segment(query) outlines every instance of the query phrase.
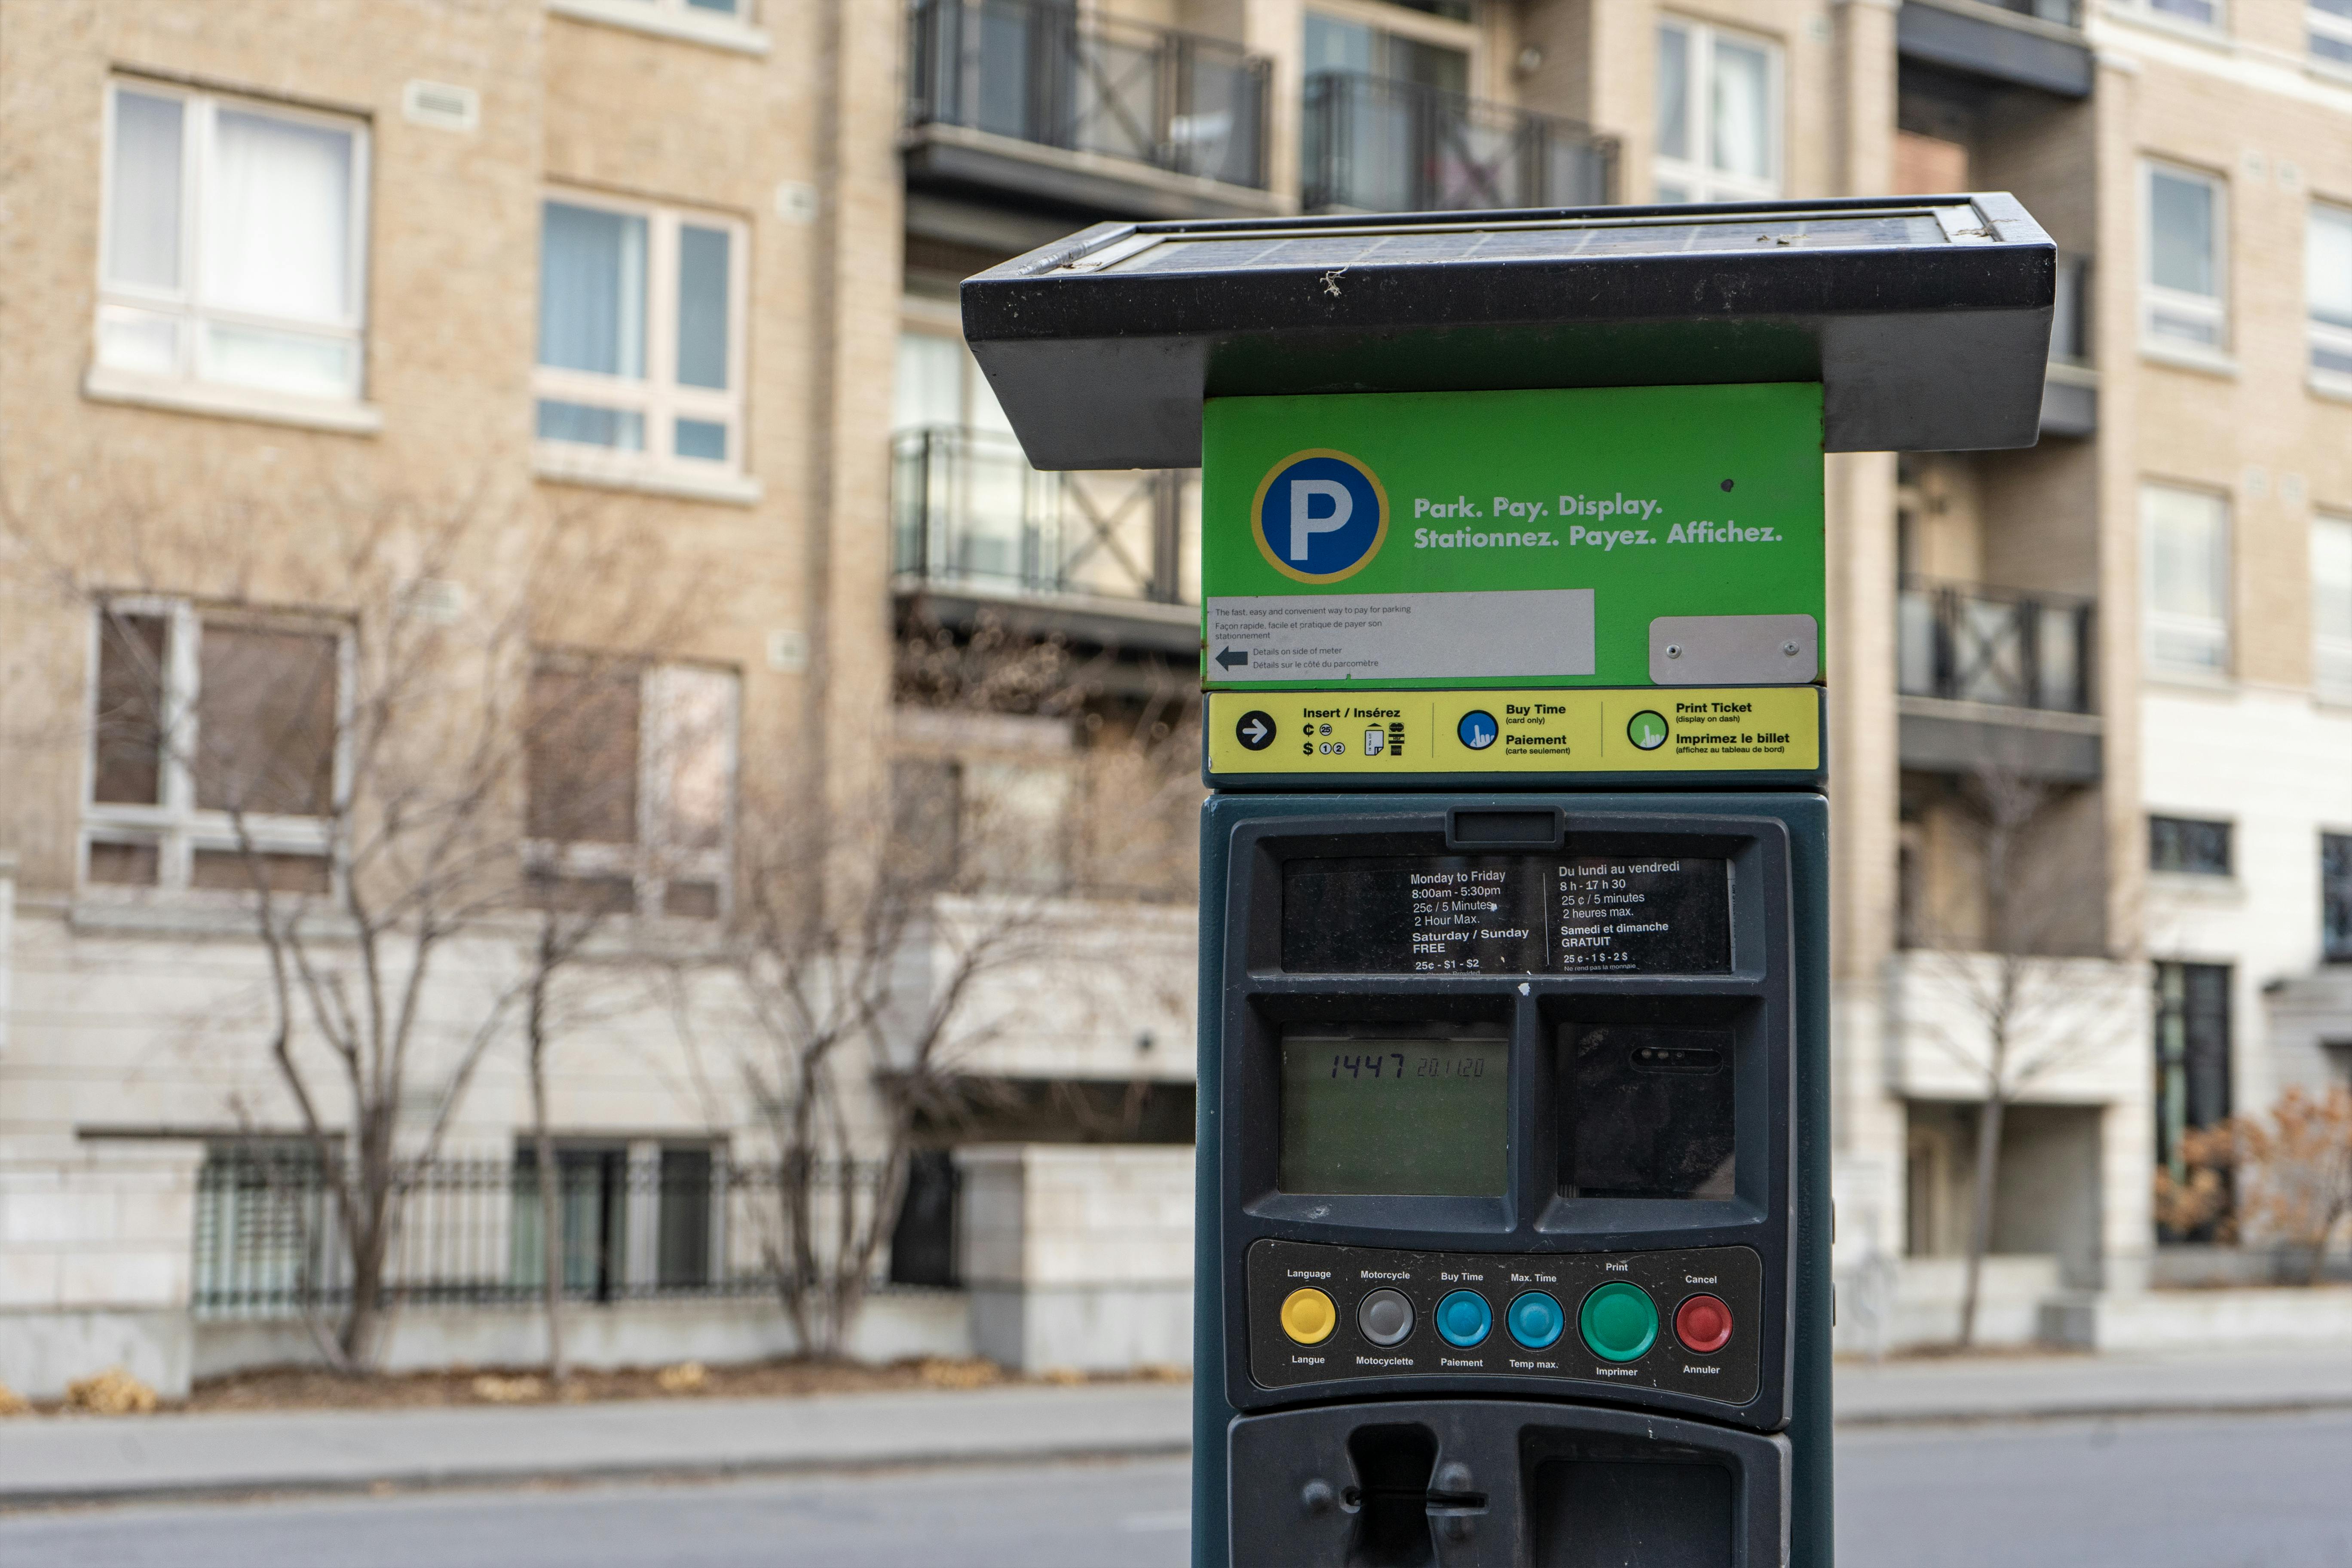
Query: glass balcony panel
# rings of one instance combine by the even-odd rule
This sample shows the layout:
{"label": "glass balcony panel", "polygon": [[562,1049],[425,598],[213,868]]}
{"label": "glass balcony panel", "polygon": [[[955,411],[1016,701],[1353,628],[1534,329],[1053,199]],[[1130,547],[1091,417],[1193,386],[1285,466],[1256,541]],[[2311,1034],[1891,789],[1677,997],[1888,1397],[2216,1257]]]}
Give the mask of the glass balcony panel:
{"label": "glass balcony panel", "polygon": [[2092,711],[2091,667],[2092,607],[2088,601],[2053,595],[2029,595],[1977,584],[1907,581],[1896,596],[1897,689],[1904,695],[2053,711]]}
{"label": "glass balcony panel", "polygon": [[1307,78],[1302,143],[1304,203],[1311,209],[1340,208],[1362,211],[1474,210],[1518,206],[1603,205],[1612,199],[1614,143],[1575,123],[1420,84],[1352,71],[1321,71]]}
{"label": "glass balcony panel", "polygon": [[1268,62],[1223,40],[1076,9],[1055,0],[922,0],[913,11],[909,117],[912,124],[959,126],[1043,145],[1086,152],[1262,189]]}
{"label": "glass balcony panel", "polygon": [[902,576],[1021,595],[1071,595],[1160,603],[1198,602],[1197,474],[1162,470],[1042,473],[1031,468],[1016,442],[991,432],[944,426],[908,431],[897,437],[893,498],[894,569]]}

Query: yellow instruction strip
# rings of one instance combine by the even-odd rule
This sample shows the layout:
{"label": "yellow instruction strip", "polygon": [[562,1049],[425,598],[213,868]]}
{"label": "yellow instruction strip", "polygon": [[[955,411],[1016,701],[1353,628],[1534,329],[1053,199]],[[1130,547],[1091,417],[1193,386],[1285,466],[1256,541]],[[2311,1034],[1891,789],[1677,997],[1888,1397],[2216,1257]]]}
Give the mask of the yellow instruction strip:
{"label": "yellow instruction strip", "polygon": [[1560,773],[1815,772],[1820,768],[1820,690],[1809,685],[1780,688],[1211,692],[1206,696],[1210,770],[1219,775],[1328,773],[1337,775]]}

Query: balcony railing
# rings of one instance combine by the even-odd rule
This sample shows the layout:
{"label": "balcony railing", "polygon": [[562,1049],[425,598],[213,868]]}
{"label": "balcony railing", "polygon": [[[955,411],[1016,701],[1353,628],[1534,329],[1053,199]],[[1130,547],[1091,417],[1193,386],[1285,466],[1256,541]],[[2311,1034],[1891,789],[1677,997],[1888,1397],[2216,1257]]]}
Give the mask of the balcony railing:
{"label": "balcony railing", "polygon": [[2080,0],[1981,0],[1994,8],[2064,26],[2079,28],[2081,25]]}
{"label": "balcony railing", "polygon": [[1016,441],[1004,436],[950,426],[905,431],[894,450],[894,567],[898,574],[944,586],[1024,595],[1062,595],[1170,604],[1197,603],[1198,487],[1195,470],[1159,470],[1051,473],[1033,469]]}
{"label": "balcony railing", "polygon": [[1044,146],[1127,160],[1173,173],[1260,189],[1266,184],[1265,151],[1269,62],[1222,40],[1077,10],[1048,0],[920,0],[911,16],[910,123],[962,127]]}
{"label": "balcony railing", "polygon": [[1612,200],[1617,144],[1580,123],[1415,84],[1356,73],[1325,71],[1307,78],[1303,133],[1303,203],[1309,210],[1423,211],[1605,205]]}
{"label": "balcony railing", "polygon": [[1902,694],[2058,712],[2088,713],[2094,710],[2091,638],[2094,606],[2089,601],[2052,595],[2030,595],[1981,586],[1910,580],[1898,595],[1898,687]]}

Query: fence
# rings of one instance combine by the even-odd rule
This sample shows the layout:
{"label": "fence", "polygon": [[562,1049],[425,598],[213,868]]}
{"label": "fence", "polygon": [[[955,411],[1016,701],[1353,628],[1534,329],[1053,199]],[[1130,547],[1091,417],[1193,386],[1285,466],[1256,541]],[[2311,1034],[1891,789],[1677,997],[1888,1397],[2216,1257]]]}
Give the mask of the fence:
{"label": "fence", "polygon": [[1378,212],[1600,205],[1612,201],[1616,144],[1580,123],[1417,84],[1354,72],[1322,72],[1307,79],[1305,99],[1302,202],[1308,210],[1337,208]]}
{"label": "fence", "polygon": [[1236,185],[1265,185],[1265,132],[1269,63],[1233,44],[1042,0],[924,0],[912,12],[909,118],[914,125],[948,124],[1065,150],[1105,155]]}
{"label": "fence", "polygon": [[1897,596],[1899,688],[1901,693],[2053,711],[2088,713],[2094,707],[2091,628],[2094,610],[2091,601],[2051,595],[2029,595],[1972,584],[1941,584],[1914,579],[1906,582]]}
{"label": "fence", "polygon": [[[637,1147],[560,1147],[556,1172],[563,1296],[587,1302],[773,1293],[782,1218],[783,1177],[774,1165],[737,1165],[712,1150]],[[201,1318],[270,1318],[344,1306],[352,1297],[350,1257],[331,1178],[317,1160],[301,1153],[231,1152],[214,1153],[198,1176],[192,1306]],[[537,1163],[527,1150],[515,1160],[445,1161],[403,1167],[396,1178],[383,1300],[412,1305],[530,1306],[541,1301],[545,1256]],[[867,1204],[876,1187],[874,1166],[846,1163],[824,1168],[816,1181],[817,1233],[829,1236],[841,1204]]]}
{"label": "fence", "polygon": [[1197,470],[1150,470],[1054,473],[1034,470],[1013,437],[955,426],[904,431],[894,444],[894,570],[934,583],[1022,594],[1068,594],[1170,604],[1197,599]]}

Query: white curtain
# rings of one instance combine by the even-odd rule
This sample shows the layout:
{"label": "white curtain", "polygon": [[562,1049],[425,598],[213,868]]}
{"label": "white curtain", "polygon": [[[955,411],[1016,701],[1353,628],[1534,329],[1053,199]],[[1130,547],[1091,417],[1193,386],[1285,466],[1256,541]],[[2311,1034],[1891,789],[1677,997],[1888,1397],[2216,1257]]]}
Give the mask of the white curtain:
{"label": "white curtain", "polygon": [[2159,287],[2194,295],[2211,296],[2216,292],[2214,259],[2214,191],[2202,180],[2156,171],[2150,177],[2151,280]]}
{"label": "white curtain", "polygon": [[2307,299],[2311,316],[2334,325],[2352,327],[2352,211],[2315,205],[2311,210],[2307,243]]}
{"label": "white curtain", "polygon": [[730,238],[729,232],[688,225],[680,227],[677,321],[677,379],[680,384],[722,390],[728,386]]}
{"label": "white curtain", "polygon": [[965,353],[959,340],[936,333],[902,332],[898,341],[893,419],[893,431],[960,426],[962,423],[961,382]]}
{"label": "white curtain", "polygon": [[1664,158],[1685,159],[1689,156],[1688,120],[1689,107],[1689,32],[1678,26],[1662,26],[1657,33],[1657,76],[1656,106],[1657,153]]}
{"label": "white curtain", "polygon": [[646,223],[643,217],[549,201],[544,206],[539,363],[547,366],[640,379],[645,375]]}
{"label": "white curtain", "polygon": [[225,108],[216,110],[205,229],[205,294],[211,303],[261,314],[326,323],[341,322],[355,313],[352,295],[353,139],[350,132]]}
{"label": "white curtain", "polygon": [[1712,166],[1724,173],[1765,179],[1771,174],[1769,118],[1769,59],[1763,49],[1718,38],[1715,41],[1712,79]]}
{"label": "white curtain", "polygon": [[107,275],[109,282],[166,289],[179,288],[181,281],[180,234],[182,213],[184,109],[181,100],[119,90],[115,97]]}
{"label": "white curtain", "polygon": [[2226,622],[2228,574],[2226,513],[2221,499],[2198,492],[2151,488],[2147,493],[2150,609],[2160,615],[2213,623]]}

